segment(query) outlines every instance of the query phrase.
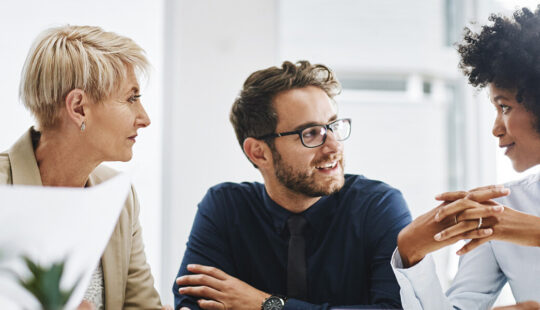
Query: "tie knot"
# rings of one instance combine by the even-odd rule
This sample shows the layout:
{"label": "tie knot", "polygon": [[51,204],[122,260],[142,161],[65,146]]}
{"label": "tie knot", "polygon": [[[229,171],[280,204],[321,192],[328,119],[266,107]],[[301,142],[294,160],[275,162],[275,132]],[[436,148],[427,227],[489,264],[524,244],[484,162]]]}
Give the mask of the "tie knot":
{"label": "tie knot", "polygon": [[307,221],[306,220],[303,216],[299,215],[292,215],[288,220],[288,226],[291,236],[294,236],[303,235],[304,229],[306,225]]}

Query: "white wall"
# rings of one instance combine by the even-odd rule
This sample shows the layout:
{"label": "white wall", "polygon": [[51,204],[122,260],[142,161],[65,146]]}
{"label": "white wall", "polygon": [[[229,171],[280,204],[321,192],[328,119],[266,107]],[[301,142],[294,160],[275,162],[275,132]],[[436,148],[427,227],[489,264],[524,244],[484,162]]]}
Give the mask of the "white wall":
{"label": "white wall", "polygon": [[[196,209],[197,204],[210,186],[226,181],[243,181],[260,180],[259,174],[243,155],[228,119],[229,110],[245,79],[253,71],[275,64],[277,57],[277,13],[276,2],[272,0],[233,0],[229,1],[211,0],[196,1],[182,0],[171,0],[166,2],[166,45],[164,91],[164,110],[163,189],[163,222],[164,226],[163,243],[163,275],[162,285],[170,292],[181,261]],[[172,293],[162,296],[166,302],[169,297],[172,303]]]}
{"label": "white wall", "polygon": [[[261,180],[258,171],[252,167],[241,152],[228,119],[228,111],[245,78],[255,70],[277,64],[282,60],[306,59],[327,64],[339,72],[368,75],[396,73],[411,77],[428,76],[440,80],[452,80],[461,85],[467,108],[464,114],[467,138],[464,144],[466,167],[463,186],[469,187],[493,182],[495,176],[492,138],[489,133],[490,119],[486,117],[484,100],[473,97],[474,91],[466,86],[457,69],[457,58],[452,48],[443,47],[441,32],[443,28],[443,1],[421,0],[410,2],[395,0],[284,0],[228,0],[161,0],[155,1],[133,0],[83,0],[22,0],[0,2],[0,89],[0,149],[7,149],[33,122],[18,100],[18,86],[21,68],[31,43],[42,29],[67,23],[96,25],[132,38],[144,48],[155,69],[143,94],[143,102],[152,120],[152,126],[141,131],[131,163],[113,165],[132,174],[142,205],[141,219],[148,258],[164,302],[172,304],[171,287],[183,254],[197,204],[209,187],[219,182]],[[353,134],[346,147],[347,171],[386,181],[403,190],[416,216],[432,206],[432,195],[446,188],[446,138],[443,124],[447,106],[444,99],[418,97],[418,87],[393,101],[358,100],[343,93],[340,114],[353,116]],[[494,3],[490,0],[470,2],[479,3],[478,14],[491,10]]]}
{"label": "white wall", "polygon": [[[407,84],[405,91],[385,92],[344,90],[337,100],[340,105],[340,116],[353,118],[353,130],[350,140],[346,142],[346,171],[350,173],[363,174],[370,178],[379,179],[402,190],[415,217],[436,206],[434,194],[448,189],[447,128],[446,119],[449,97],[444,91],[444,83],[458,78],[457,57],[453,50],[444,45],[443,1],[419,0],[413,3],[393,0],[372,0],[360,1],[348,0],[334,1],[324,0],[288,1],[281,1],[280,13],[282,17],[280,25],[281,40],[280,58],[294,60],[303,58],[328,65],[336,71],[339,78],[350,77],[373,78],[386,76],[403,78]],[[423,95],[422,79],[434,81],[432,95]]]}
{"label": "white wall", "polygon": [[304,58],[329,64],[335,69],[360,70],[364,72],[379,72],[383,71],[396,72],[428,72],[458,76],[458,71],[446,64],[456,58],[451,49],[442,49],[444,41],[443,30],[443,1],[423,0],[408,1],[386,0],[341,0],[337,1],[327,0],[314,0],[308,1],[300,0],[282,1],[280,11],[282,18],[280,29],[282,36],[281,56],[295,59]]}
{"label": "white wall", "polygon": [[146,50],[148,58],[154,69],[148,82],[141,84],[142,101],[152,121],[151,126],[139,132],[139,137],[134,148],[134,156],[131,162],[124,164],[112,164],[116,168],[130,172],[141,202],[141,221],[147,256],[153,270],[158,284],[160,283],[160,271],[161,247],[161,167],[162,113],[163,19],[163,1],[125,0],[88,0],[82,1],[60,0],[43,1],[37,0],[0,1],[0,68],[0,93],[2,97],[0,104],[0,150],[8,149],[25,130],[33,124],[33,120],[18,99],[18,86],[22,67],[31,44],[37,35],[46,28],[68,24],[81,25],[95,25],[131,38]]}

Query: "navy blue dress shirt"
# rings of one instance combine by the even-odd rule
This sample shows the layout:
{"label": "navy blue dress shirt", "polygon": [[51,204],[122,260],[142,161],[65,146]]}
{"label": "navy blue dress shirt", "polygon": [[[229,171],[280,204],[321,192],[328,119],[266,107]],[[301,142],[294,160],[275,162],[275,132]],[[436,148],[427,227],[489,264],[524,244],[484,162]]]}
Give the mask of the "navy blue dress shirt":
{"label": "navy blue dress shirt", "polygon": [[[301,214],[307,219],[306,246],[308,294],[307,300],[288,299],[284,309],[327,309],[331,307],[374,308],[401,308],[399,287],[390,265],[390,258],[396,246],[398,232],[411,221],[411,215],[400,192],[384,183],[355,175],[345,175],[345,185],[338,193],[323,197]],[[211,188],[200,203],[198,209],[178,276],[189,274],[186,266],[191,263],[214,266],[264,292],[286,296],[288,239],[287,219],[293,214],[274,202],[267,193],[262,183],[223,183]],[[176,282],[173,286],[176,310],[185,305],[192,309],[199,309],[194,297],[179,294]]]}

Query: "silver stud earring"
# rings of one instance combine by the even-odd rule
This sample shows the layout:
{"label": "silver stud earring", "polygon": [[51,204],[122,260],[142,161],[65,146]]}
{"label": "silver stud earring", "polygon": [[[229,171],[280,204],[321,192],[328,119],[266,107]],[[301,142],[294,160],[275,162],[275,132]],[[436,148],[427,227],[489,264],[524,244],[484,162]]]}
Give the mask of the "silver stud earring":
{"label": "silver stud earring", "polygon": [[86,121],[83,121],[80,128],[81,131],[84,131],[86,127],[85,122]]}

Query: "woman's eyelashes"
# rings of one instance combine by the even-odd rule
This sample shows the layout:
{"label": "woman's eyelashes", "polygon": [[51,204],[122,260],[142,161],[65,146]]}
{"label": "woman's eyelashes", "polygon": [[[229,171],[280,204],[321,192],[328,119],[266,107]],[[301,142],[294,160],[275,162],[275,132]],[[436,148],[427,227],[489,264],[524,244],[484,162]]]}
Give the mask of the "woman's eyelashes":
{"label": "woman's eyelashes", "polygon": [[133,95],[129,97],[127,101],[131,103],[135,103],[139,100],[142,95],[140,94],[136,94],[138,95]]}
{"label": "woman's eyelashes", "polygon": [[505,104],[499,104],[499,106],[503,114],[504,114],[508,113],[511,109],[511,107]]}

